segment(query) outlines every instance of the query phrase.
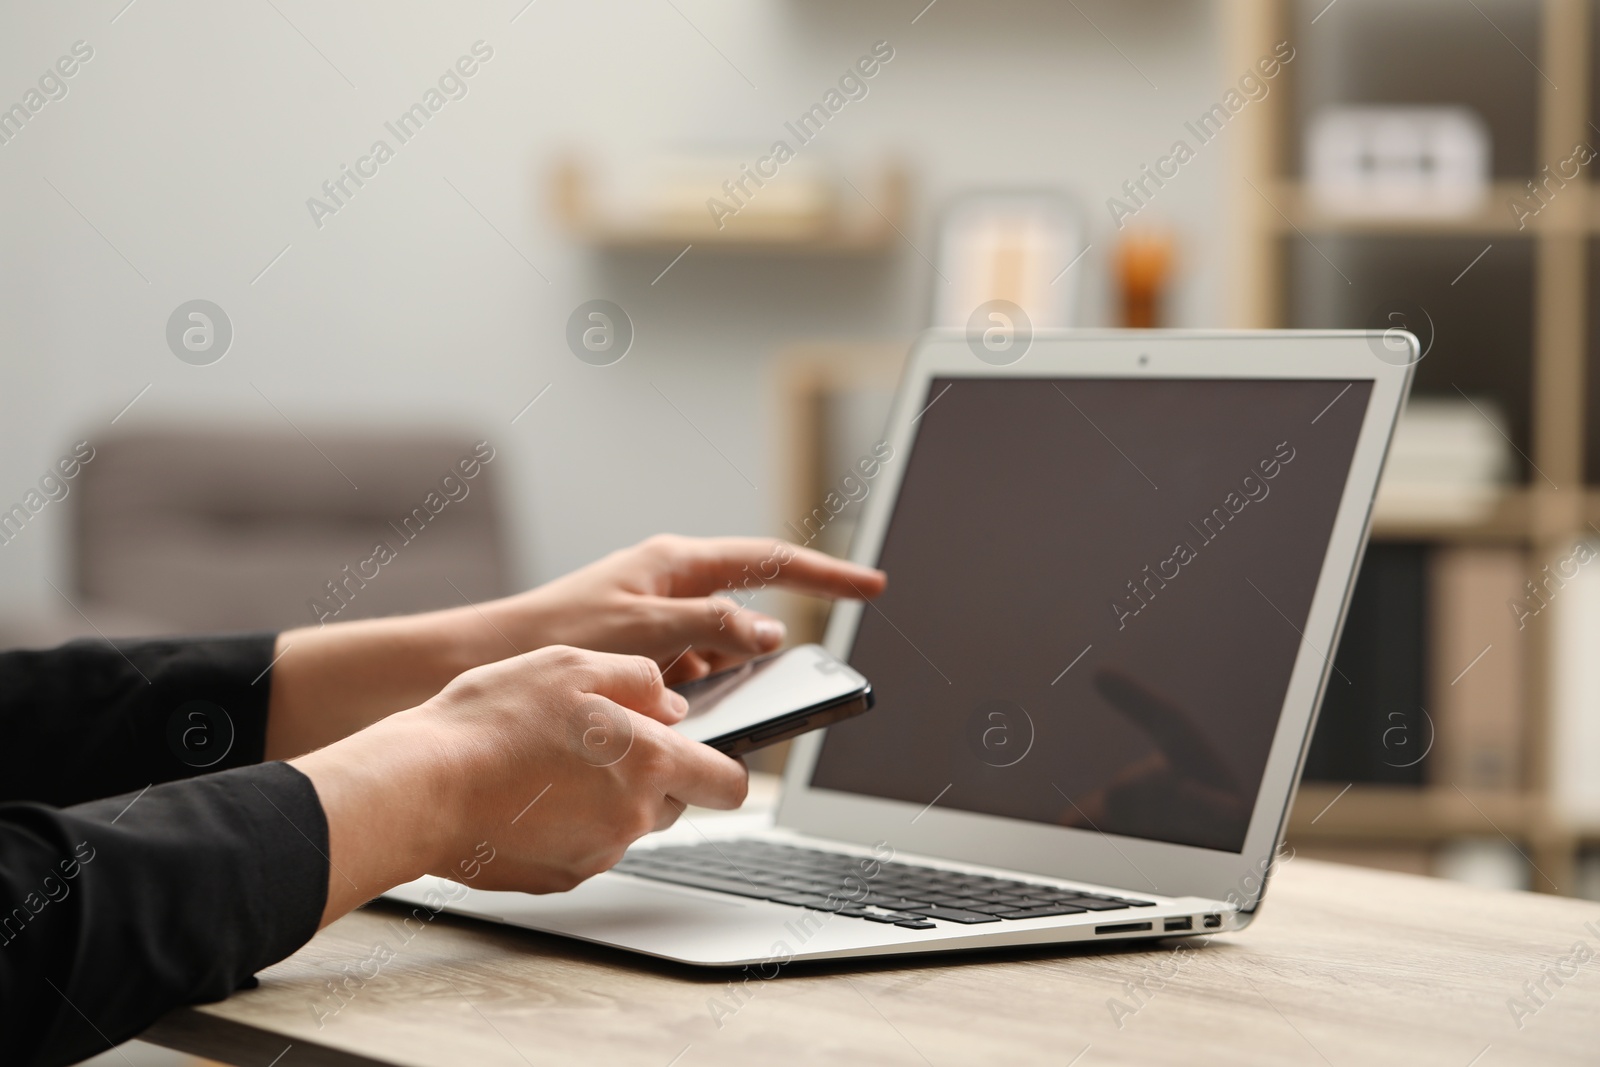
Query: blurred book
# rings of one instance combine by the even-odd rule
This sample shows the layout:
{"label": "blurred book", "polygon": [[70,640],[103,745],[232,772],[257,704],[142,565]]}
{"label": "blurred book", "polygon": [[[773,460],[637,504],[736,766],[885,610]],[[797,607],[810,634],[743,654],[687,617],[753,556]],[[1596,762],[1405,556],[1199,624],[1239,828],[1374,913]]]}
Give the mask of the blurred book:
{"label": "blurred book", "polygon": [[1430,708],[1437,737],[1428,775],[1434,784],[1472,789],[1514,789],[1522,784],[1523,746],[1523,714],[1526,678],[1525,642],[1516,617],[1507,604],[1521,599],[1528,559],[1520,549],[1499,547],[1441,547],[1431,553],[1429,581],[1430,655]]}
{"label": "blurred book", "polygon": [[1329,107],[1318,113],[1307,126],[1305,177],[1313,205],[1326,213],[1350,216],[1396,216],[1435,217],[1469,214],[1483,207],[1490,188],[1490,141],[1487,124],[1470,108],[1449,106],[1423,107],[1382,105]]}
{"label": "blurred book", "polygon": [[1368,548],[1351,601],[1305,767],[1304,779],[1339,783],[1366,782],[1422,784],[1434,732],[1426,709],[1427,591],[1427,549],[1415,544],[1373,544]]}
{"label": "blurred book", "polygon": [[1487,399],[1412,396],[1399,420],[1390,447],[1374,508],[1375,522],[1449,522],[1466,524],[1485,520],[1493,513],[1513,479],[1515,467],[1504,415],[1498,404]]}
{"label": "blurred book", "polygon": [[1552,642],[1553,670],[1549,732],[1549,766],[1552,803],[1558,815],[1582,827],[1600,827],[1600,660],[1595,651],[1600,648],[1600,568],[1593,553],[1600,552],[1600,544],[1593,544],[1584,556],[1592,562],[1579,565],[1576,553],[1551,566],[1550,572],[1559,572],[1560,585],[1540,588],[1540,597],[1548,602],[1551,618],[1547,621]]}

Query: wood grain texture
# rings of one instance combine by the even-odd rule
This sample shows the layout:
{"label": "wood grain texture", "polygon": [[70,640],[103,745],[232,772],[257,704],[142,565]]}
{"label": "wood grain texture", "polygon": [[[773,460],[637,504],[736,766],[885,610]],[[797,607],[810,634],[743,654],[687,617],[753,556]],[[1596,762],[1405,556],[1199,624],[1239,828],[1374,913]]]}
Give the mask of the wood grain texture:
{"label": "wood grain texture", "polygon": [[[772,980],[751,979],[737,995],[727,985],[743,976],[668,965],[556,938],[440,916],[399,948],[397,907],[375,904],[332,925],[295,956],[261,975],[261,986],[222,1003],[178,1010],[144,1036],[146,1040],[244,1065],[266,1065],[291,1045],[279,1065],[466,1064],[515,1067],[537,1064],[600,1063],[655,1067],[758,1063],[968,1064],[972,1063],[1183,1064],[1593,1064],[1600,1060],[1600,906],[1546,896],[1488,892],[1450,883],[1298,859],[1281,867],[1261,917],[1249,930],[1202,943],[1174,942],[1108,952],[1050,950],[791,967]],[[1595,956],[1518,1029],[1507,1002],[1582,940]],[[358,969],[381,941],[398,948],[397,955],[319,1026],[316,1009],[345,965]],[[1128,989],[1155,974],[1140,997]]]}

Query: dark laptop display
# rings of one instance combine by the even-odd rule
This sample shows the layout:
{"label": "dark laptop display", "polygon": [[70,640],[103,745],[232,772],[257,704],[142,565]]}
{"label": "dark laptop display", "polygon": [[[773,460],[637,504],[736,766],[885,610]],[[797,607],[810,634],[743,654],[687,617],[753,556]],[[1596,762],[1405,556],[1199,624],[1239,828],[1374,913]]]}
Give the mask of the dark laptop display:
{"label": "dark laptop display", "polygon": [[816,787],[1135,837],[1240,852],[1371,392],[1370,381],[954,378],[932,381],[879,561],[891,577],[888,593],[865,609],[848,661],[871,680],[880,702],[873,714],[830,728],[811,779]]}

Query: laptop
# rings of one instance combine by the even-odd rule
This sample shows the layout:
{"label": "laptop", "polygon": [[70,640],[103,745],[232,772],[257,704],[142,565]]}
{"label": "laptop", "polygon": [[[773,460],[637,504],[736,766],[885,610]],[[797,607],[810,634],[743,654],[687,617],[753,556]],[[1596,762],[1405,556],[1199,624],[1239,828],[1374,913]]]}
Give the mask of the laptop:
{"label": "laptop", "polygon": [[1419,349],[1404,332],[1039,331],[1004,363],[961,331],[929,331],[911,352],[884,438],[888,455],[861,506],[852,559],[886,568],[891,584],[876,602],[835,604],[824,643],[872,682],[877,709],[795,742],[774,815],[683,819],[669,832],[641,840],[615,869],[553,896],[481,891],[428,877],[389,894],[400,901],[697,965],[761,967],[806,960],[1203,935],[1244,929],[1259,910],[1325,686],[1341,684],[1331,662],[1364,545],[1379,474]]}

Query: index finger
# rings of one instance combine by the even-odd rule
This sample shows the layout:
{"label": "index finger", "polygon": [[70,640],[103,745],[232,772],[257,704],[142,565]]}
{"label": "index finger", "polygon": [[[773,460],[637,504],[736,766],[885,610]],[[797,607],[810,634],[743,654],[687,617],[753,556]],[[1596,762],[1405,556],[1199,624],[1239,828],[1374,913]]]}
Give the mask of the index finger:
{"label": "index finger", "polygon": [[666,796],[685,804],[721,810],[732,810],[741,806],[748,792],[748,770],[743,763],[725,755],[705,744],[691,740],[667,727],[652,723],[640,723],[641,732],[648,730],[658,734],[657,741],[669,756],[663,776],[652,784]]}
{"label": "index finger", "polygon": [[583,686],[587,691],[656,720],[669,723],[679,721],[687,710],[687,700],[665,686],[660,666],[653,660],[644,656],[582,651]]}
{"label": "index finger", "polygon": [[737,588],[756,588],[771,585],[827,597],[850,598],[871,598],[883,592],[888,578],[881,570],[843,560],[778,539],[728,537],[685,540],[681,547],[682,557],[674,563],[672,596],[703,596],[727,588],[730,582]]}

